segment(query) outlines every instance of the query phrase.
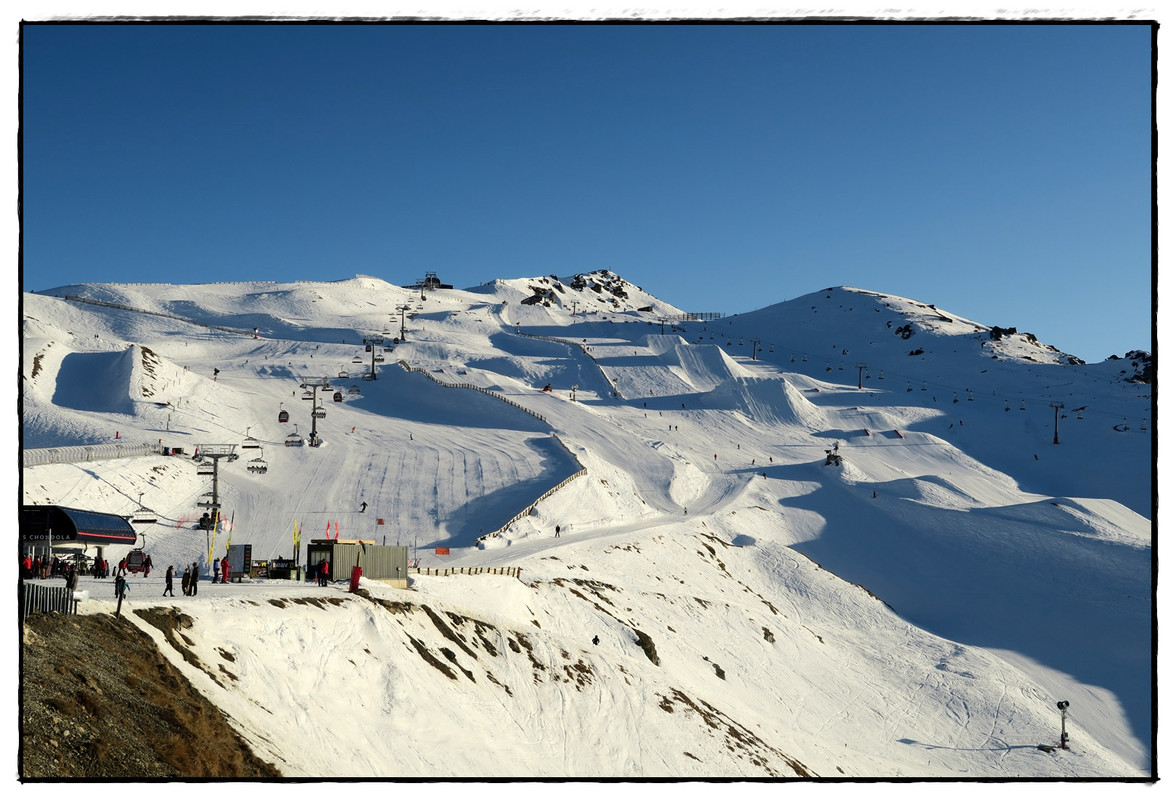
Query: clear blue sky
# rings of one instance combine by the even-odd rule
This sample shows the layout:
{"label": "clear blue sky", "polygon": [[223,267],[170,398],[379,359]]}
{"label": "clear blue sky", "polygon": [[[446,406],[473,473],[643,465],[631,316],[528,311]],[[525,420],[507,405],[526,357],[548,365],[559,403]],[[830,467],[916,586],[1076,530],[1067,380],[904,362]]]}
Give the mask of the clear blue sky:
{"label": "clear blue sky", "polygon": [[1002,25],[184,25],[27,25],[23,27],[23,289],[36,291],[81,282],[342,279],[362,272],[404,285],[430,271],[461,288],[500,278],[609,269],[685,310],[739,313],[837,284],[908,296],[990,325],[1013,326],[1090,362],[1152,344],[1152,30],[1148,25]]}

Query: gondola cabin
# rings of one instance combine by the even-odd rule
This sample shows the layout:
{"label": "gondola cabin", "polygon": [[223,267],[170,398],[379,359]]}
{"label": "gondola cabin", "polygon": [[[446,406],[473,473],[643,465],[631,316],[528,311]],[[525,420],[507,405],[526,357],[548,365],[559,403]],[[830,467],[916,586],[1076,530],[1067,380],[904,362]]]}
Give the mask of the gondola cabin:
{"label": "gondola cabin", "polygon": [[279,423],[288,423],[289,419],[289,415],[286,410],[282,410],[279,412],[278,419]]}
{"label": "gondola cabin", "polygon": [[341,391],[336,391],[333,396],[334,402],[342,402],[344,398]]}
{"label": "gondola cabin", "polygon": [[366,344],[365,347],[365,352],[371,352],[372,348],[371,344]]}

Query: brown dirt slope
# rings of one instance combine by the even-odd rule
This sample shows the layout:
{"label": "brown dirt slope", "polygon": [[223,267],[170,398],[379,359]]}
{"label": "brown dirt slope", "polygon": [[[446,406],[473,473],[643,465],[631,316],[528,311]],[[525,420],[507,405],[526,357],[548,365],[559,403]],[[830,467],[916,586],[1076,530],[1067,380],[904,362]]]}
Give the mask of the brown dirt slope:
{"label": "brown dirt slope", "polygon": [[26,780],[100,778],[129,780],[203,778],[272,779],[281,776],[274,766],[259,759],[229,725],[222,712],[201,695],[160,653],[152,640],[128,621],[107,614],[68,615],[36,613],[23,625],[20,778]]}

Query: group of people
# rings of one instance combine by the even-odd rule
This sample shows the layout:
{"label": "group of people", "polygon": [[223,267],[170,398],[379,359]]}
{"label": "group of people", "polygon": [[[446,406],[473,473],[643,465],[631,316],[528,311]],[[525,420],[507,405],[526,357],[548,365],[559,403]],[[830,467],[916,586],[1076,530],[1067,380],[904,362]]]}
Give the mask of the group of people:
{"label": "group of people", "polygon": [[[199,565],[194,561],[190,566],[185,567],[181,580],[182,593],[186,596],[196,596],[198,592],[198,586],[200,578]],[[218,575],[222,582],[228,583],[228,559],[218,559],[214,562],[213,583],[218,582]],[[176,571],[174,566],[169,565],[165,574],[165,588],[162,596],[174,596],[173,580]]]}
{"label": "group of people", "polygon": [[57,557],[50,559],[46,558],[43,562],[39,556],[34,558],[27,554],[22,558],[22,577],[26,579],[43,579],[60,576],[67,567],[66,561]]}
{"label": "group of people", "polygon": [[221,559],[214,559],[212,571],[212,582],[217,583],[219,581],[223,583],[229,583],[230,563],[227,558]]}

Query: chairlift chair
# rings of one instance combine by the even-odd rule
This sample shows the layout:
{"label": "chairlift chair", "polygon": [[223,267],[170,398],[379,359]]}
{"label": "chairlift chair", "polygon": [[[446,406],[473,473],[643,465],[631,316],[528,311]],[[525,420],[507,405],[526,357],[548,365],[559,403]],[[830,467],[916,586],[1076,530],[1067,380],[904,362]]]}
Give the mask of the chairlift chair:
{"label": "chairlift chair", "polygon": [[215,474],[215,466],[213,461],[206,459],[198,464],[197,475],[205,476]]}
{"label": "chairlift chair", "polygon": [[149,525],[157,523],[157,517],[154,511],[142,505],[132,514],[130,521],[132,525],[139,524]]}
{"label": "chairlift chair", "polygon": [[285,446],[289,447],[294,446],[304,446],[304,441],[298,432],[298,427],[296,423],[294,432],[287,436],[285,442]]}
{"label": "chairlift chair", "polygon": [[326,417],[326,413],[324,408],[320,405],[321,406],[316,406],[312,413],[312,417],[316,419],[322,419]]}
{"label": "chairlift chair", "polygon": [[338,378],[343,379],[349,378],[349,372],[345,369],[341,369],[338,374]]}
{"label": "chairlift chair", "polygon": [[352,387],[347,391],[351,395],[361,395],[361,390],[357,387]]}
{"label": "chairlift chair", "polygon": [[352,363],[357,364],[362,364],[363,362],[363,358],[357,355],[352,359]]}
{"label": "chairlift chair", "polygon": [[250,435],[250,428],[247,428],[247,435],[244,441],[241,445],[242,449],[260,449],[261,445],[258,440]]}
{"label": "chairlift chair", "polygon": [[266,462],[261,458],[256,458],[251,460],[247,467],[249,471],[259,474],[263,474],[267,472],[268,466]]}

